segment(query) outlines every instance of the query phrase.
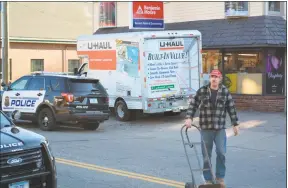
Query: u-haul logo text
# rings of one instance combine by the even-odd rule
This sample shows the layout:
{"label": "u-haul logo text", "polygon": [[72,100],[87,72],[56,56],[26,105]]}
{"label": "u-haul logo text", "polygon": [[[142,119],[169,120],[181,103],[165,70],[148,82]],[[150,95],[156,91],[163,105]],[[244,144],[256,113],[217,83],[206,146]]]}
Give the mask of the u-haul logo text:
{"label": "u-haul logo text", "polygon": [[82,40],[77,42],[77,50],[79,54],[79,51],[99,51],[116,50],[116,40]]}
{"label": "u-haul logo text", "polygon": [[183,41],[160,41],[159,44],[159,49],[162,50],[179,50],[184,49],[184,46]]}
{"label": "u-haul logo text", "polygon": [[112,49],[112,44],[111,46],[110,42],[88,42],[88,49],[104,50],[107,50]]}

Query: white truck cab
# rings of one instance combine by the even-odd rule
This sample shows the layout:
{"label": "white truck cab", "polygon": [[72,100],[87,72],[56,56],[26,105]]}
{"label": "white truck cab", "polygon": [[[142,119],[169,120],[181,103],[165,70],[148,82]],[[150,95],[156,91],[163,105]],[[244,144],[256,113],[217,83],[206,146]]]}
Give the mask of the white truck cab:
{"label": "white truck cab", "polygon": [[201,85],[202,65],[202,57],[201,52],[202,48],[201,33],[196,30],[187,30],[183,31],[155,31],[105,34],[87,35],[78,37],[77,44],[77,52],[83,63],[78,70],[77,74],[82,76],[100,79],[107,91],[109,96],[109,104],[110,108],[114,108],[116,116],[120,121],[127,121],[133,118],[135,111],[140,110],[144,113],[153,114],[153,113],[178,114],[182,111],[187,110],[189,98],[194,95]]}

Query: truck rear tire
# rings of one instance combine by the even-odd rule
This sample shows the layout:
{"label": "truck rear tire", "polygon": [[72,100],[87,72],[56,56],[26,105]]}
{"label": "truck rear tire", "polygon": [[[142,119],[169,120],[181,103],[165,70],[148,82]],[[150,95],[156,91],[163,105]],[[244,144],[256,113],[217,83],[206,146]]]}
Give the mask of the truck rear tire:
{"label": "truck rear tire", "polygon": [[116,102],[115,107],[114,109],[117,120],[122,121],[129,121],[131,118],[131,113],[126,104],[123,100],[118,100],[120,101]]}

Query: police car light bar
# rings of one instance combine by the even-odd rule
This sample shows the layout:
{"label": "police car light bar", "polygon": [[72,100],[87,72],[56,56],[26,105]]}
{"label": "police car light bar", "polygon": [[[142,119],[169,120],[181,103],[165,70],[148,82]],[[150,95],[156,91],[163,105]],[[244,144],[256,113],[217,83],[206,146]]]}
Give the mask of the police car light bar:
{"label": "police car light bar", "polygon": [[40,71],[39,71],[32,72],[32,75],[70,75],[74,73],[72,72],[50,72]]}

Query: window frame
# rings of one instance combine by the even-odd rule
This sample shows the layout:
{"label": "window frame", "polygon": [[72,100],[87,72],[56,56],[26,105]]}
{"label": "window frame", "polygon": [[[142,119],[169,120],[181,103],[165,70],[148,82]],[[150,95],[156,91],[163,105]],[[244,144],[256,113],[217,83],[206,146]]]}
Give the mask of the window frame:
{"label": "window frame", "polygon": [[[39,70],[32,70],[33,66],[33,61],[35,60],[40,60],[43,64],[43,70],[40,70],[40,71],[44,71],[45,70],[45,66],[44,59],[31,59],[30,62],[30,72],[35,72],[39,71]],[[37,62],[38,61],[36,61],[36,62]]]}
{"label": "window frame", "polygon": [[244,1],[242,2],[247,2],[248,8],[247,13],[248,11],[247,15],[232,15],[234,16],[230,15],[232,16],[227,16],[226,13],[226,4],[225,3],[228,2],[239,2],[237,1],[225,1],[224,3],[224,15],[225,19],[230,19],[230,18],[234,19],[232,18],[245,17],[249,17],[251,15],[250,8],[251,6],[249,1]]}
{"label": "window frame", "polygon": [[[72,70],[72,72],[71,71],[69,71],[69,65],[70,65],[70,63],[72,63],[73,61],[76,61],[77,60],[79,65],[78,70],[81,67],[81,62],[80,62],[80,59],[68,59],[68,71],[69,73],[74,73],[74,70]],[[71,61],[72,61],[72,62]],[[74,69],[74,68],[73,68]]]}
{"label": "window frame", "polygon": [[[97,12],[97,17],[98,21],[97,24],[98,28],[116,28],[118,26],[117,23],[117,16],[118,16],[117,14],[118,10],[118,6],[117,1],[106,1],[109,2],[114,2],[115,8],[115,26],[101,26],[101,18],[100,20],[101,14],[101,4],[100,4],[101,2],[98,3],[98,7],[96,8],[98,13]],[[104,2],[106,2],[105,0]],[[103,12],[105,12],[104,10]]]}
{"label": "window frame", "polygon": [[269,1],[265,2],[264,3],[264,15],[273,16],[285,16],[285,2],[280,1],[280,12],[274,11],[269,11]]}

